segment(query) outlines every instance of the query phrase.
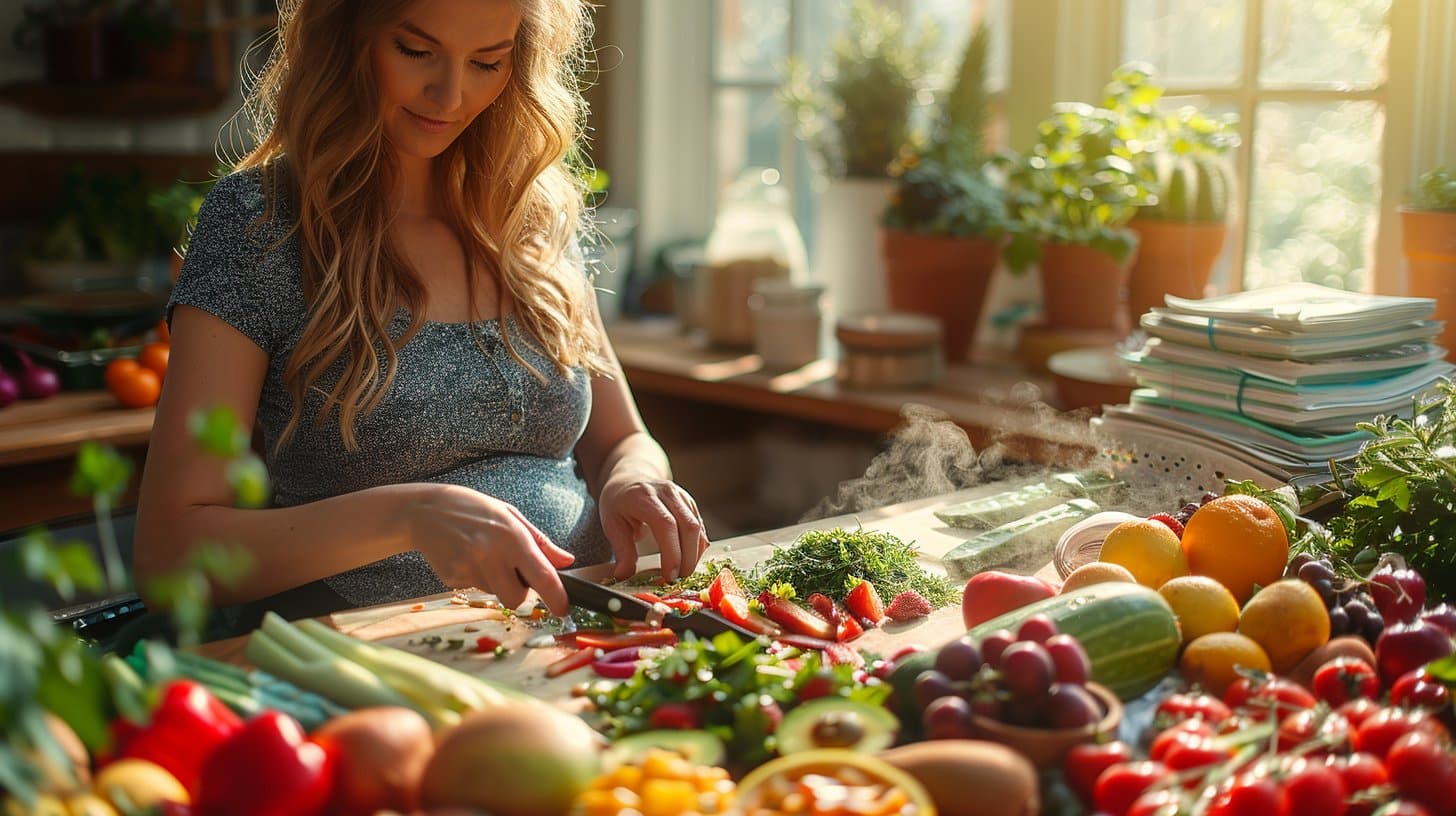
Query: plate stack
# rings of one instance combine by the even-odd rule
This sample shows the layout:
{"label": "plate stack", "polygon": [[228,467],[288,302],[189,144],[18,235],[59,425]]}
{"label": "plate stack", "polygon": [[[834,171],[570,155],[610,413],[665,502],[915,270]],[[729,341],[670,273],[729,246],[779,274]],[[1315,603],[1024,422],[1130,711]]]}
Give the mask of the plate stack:
{"label": "plate stack", "polygon": [[1213,449],[1283,481],[1329,473],[1329,462],[1352,458],[1369,436],[1355,426],[1382,414],[1410,415],[1415,402],[1456,371],[1445,359],[1446,350],[1434,344],[1443,324],[1432,319],[1434,299],[1378,296],[1337,290],[1307,283],[1295,283],[1200,300],[1166,297],[1167,308],[1155,308],[1140,318],[1148,338],[1143,347],[1121,353],[1139,383],[1128,405],[1104,408],[1101,430],[1114,437],[1162,438]]}

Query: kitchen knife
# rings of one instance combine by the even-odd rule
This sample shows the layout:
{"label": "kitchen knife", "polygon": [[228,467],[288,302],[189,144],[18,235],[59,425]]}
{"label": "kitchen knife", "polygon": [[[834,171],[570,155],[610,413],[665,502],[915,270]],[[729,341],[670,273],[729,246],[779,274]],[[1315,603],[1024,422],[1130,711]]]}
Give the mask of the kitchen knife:
{"label": "kitchen knife", "polygon": [[573,605],[625,620],[644,621],[661,617],[661,625],[675,632],[692,632],[703,637],[710,637],[723,632],[732,631],[748,639],[758,637],[756,633],[735,624],[717,612],[705,609],[682,615],[670,611],[664,616],[649,603],[632,595],[566,572],[560,572],[560,576],[569,600]]}

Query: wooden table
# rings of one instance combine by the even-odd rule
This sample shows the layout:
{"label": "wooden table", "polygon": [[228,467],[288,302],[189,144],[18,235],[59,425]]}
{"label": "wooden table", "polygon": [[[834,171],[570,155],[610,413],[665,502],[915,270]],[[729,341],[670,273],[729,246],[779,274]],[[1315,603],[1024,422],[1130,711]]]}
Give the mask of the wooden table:
{"label": "wooden table", "polygon": [[68,488],[76,452],[84,441],[93,440],[115,446],[134,460],[136,477],[122,503],[134,502],[136,486],[154,418],[154,409],[128,409],[120,407],[109,393],[102,391],[65,392],[44,400],[18,402],[0,410],[0,530],[11,529],[89,509],[89,500],[73,496]]}
{"label": "wooden table", "polygon": [[[569,652],[559,647],[527,649],[523,644],[540,630],[524,622],[500,622],[493,611],[450,604],[449,594],[342,612],[329,616],[324,622],[347,634],[427,656],[461,670],[521,688],[536,696],[567,705],[572,687],[592,677],[589,671],[576,671],[554,679],[545,677],[543,667]],[[949,494],[887,507],[854,516],[844,516],[714,542],[704,559],[730,558],[741,567],[751,567],[767,559],[777,547],[786,546],[805,530],[858,526],[890,533],[917,545],[922,563],[930,570],[941,571],[938,558],[972,535],[969,531],[944,526],[932,513],[943,506],[1009,489],[1008,483],[993,483]],[[916,621],[889,624],[870,630],[853,644],[861,650],[886,654],[905,644],[940,645],[964,632],[960,607],[953,604]],[[443,650],[423,643],[422,638],[437,636],[443,641],[462,639],[469,645],[484,634],[499,639],[511,650],[503,659],[462,650]],[[245,665],[246,636],[201,645],[199,652],[214,658]],[[593,578],[604,577],[611,569],[604,565],[575,571]],[[1059,586],[1060,578],[1049,563],[1038,574]],[[655,554],[642,561],[644,570],[656,567]]]}

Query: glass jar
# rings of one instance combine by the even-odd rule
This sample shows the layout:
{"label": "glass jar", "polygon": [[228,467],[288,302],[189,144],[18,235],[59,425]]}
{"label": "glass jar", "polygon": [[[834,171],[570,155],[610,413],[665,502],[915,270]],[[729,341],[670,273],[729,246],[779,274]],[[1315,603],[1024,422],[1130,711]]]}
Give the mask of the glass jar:
{"label": "glass jar", "polygon": [[755,350],[762,360],[765,370],[784,371],[800,368],[820,358],[821,304],[824,287],[819,285],[796,285],[791,280],[769,278],[756,280],[749,304],[752,315]]}

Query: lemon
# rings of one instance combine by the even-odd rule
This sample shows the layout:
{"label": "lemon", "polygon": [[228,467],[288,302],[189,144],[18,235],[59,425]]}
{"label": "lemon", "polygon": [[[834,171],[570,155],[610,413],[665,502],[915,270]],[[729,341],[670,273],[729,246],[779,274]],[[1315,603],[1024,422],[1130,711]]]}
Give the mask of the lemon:
{"label": "lemon", "polygon": [[1283,579],[1262,588],[1245,606],[1240,616],[1238,631],[1259,643],[1267,654],[1276,673],[1286,674],[1308,654],[1329,640],[1330,624],[1328,612],[1317,591],[1299,579]]}
{"label": "lemon", "polygon": [[1240,612],[1237,602],[1230,591],[1216,580],[1205,576],[1188,575],[1173,578],[1159,587],[1159,592],[1172,608],[1178,620],[1183,643],[1187,643],[1203,635],[1218,632],[1232,632],[1237,630]]}
{"label": "lemon", "polygon": [[1137,583],[1135,576],[1123,566],[1117,564],[1098,561],[1085,564],[1072,571],[1067,577],[1061,589],[1062,594],[1082,587],[1100,583],[1113,582]]}
{"label": "lemon", "polygon": [[1188,565],[1178,536],[1168,527],[1160,522],[1144,519],[1124,521],[1108,533],[1101,546],[1099,560],[1125,567],[1140,584],[1157,590],[1170,579],[1189,574]]}
{"label": "lemon", "polygon": [[1221,697],[1239,676],[1236,669],[1240,667],[1267,672],[1271,669],[1269,658],[1260,645],[1248,637],[1234,632],[1217,632],[1200,636],[1188,643],[1180,660],[1179,669],[1185,680],[1198,686],[1208,693]]}

